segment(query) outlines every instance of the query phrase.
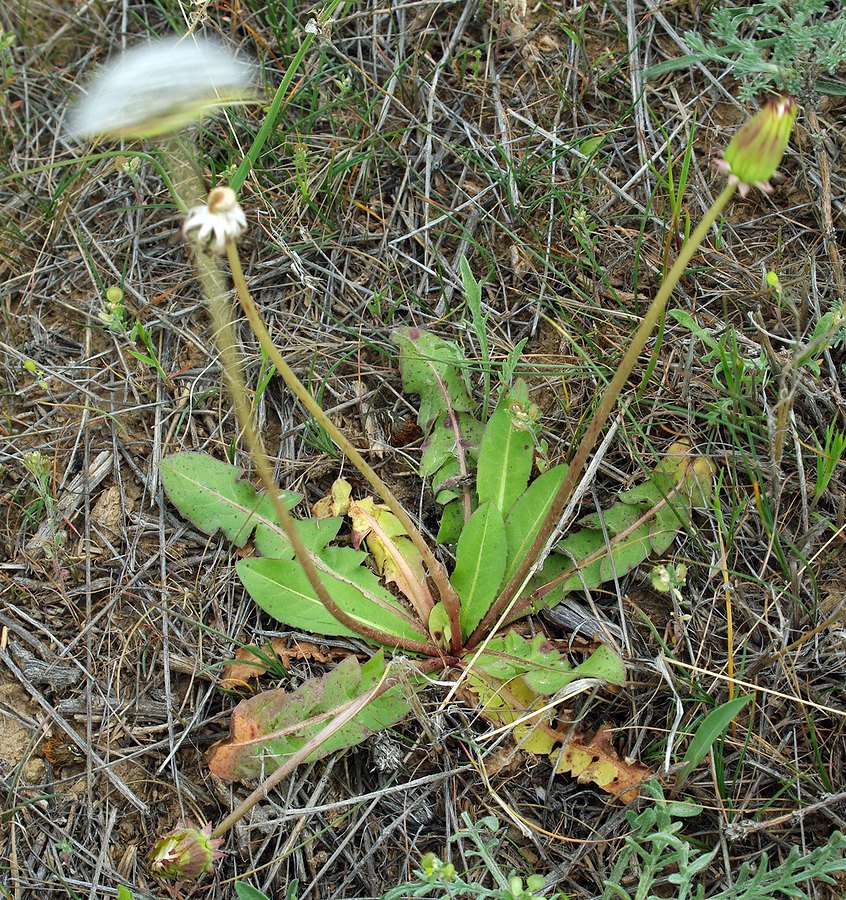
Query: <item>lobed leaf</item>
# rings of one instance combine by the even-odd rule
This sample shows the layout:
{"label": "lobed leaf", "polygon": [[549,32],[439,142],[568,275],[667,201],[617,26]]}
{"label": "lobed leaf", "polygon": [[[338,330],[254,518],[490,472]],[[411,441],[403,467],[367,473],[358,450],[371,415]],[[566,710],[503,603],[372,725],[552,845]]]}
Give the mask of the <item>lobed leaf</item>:
{"label": "lobed leaf", "polygon": [[337,478],[333,483],[329,494],[323,497],[312,506],[312,513],[316,519],[321,519],[335,517],[341,517],[347,514],[349,507],[352,490],[351,484],[345,478]]}
{"label": "lobed leaf", "polygon": [[[313,553],[322,551],[337,535],[343,521],[340,517],[328,519],[307,519],[295,520],[294,524],[307,550]],[[254,539],[255,550],[262,556],[282,559],[293,558],[293,550],[284,532],[261,525],[256,528]]]}
{"label": "lobed leaf", "polygon": [[465,674],[464,683],[478,705],[481,715],[496,727],[510,726],[514,739],[524,751],[539,756],[548,756],[553,750],[558,739],[551,725],[554,712],[548,711],[526,721],[519,721],[529,712],[543,705],[543,700],[520,679],[505,683],[474,669]]}
{"label": "lobed leaf", "polygon": [[[478,701],[482,715],[496,726],[512,726],[514,738],[525,752],[548,757],[556,773],[568,772],[583,783],[592,782],[627,803],[636,797],[641,783],[653,774],[650,769],[636,761],[621,758],[613,746],[610,727],[603,725],[589,741],[579,726],[566,722],[556,726],[555,721],[558,714],[555,709],[544,709],[549,700],[528,684],[530,676],[514,674],[522,667],[521,654],[525,653],[535,658],[539,655],[544,662],[535,668],[542,673],[540,685],[548,689],[558,679],[561,686],[580,678],[603,678],[603,673],[611,676],[614,683],[622,683],[625,677],[622,660],[611,650],[602,646],[578,667],[569,668],[562,657],[551,665],[553,657],[537,638],[530,644],[513,632],[501,643],[491,642],[496,648],[513,650],[509,660],[504,653],[493,663],[486,660],[466,674],[465,682]],[[504,663],[501,673],[511,673],[507,681],[490,675],[490,668]],[[538,710],[536,716],[526,719],[526,714]]]}
{"label": "lobed leaf", "polygon": [[578,728],[569,736],[562,749],[549,754],[556,774],[565,772],[573,776],[580,783],[592,782],[627,803],[638,797],[640,785],[654,774],[649,768],[634,760],[622,759],[612,743],[613,729],[609,726],[601,726],[589,741]]}
{"label": "lobed leaf", "polygon": [[415,327],[405,327],[392,334],[392,340],[400,349],[399,365],[404,389],[407,393],[416,393],[421,397],[417,423],[427,433],[438,417],[450,409],[457,411],[469,412],[476,406],[471,395],[464,354],[456,344],[443,340],[435,335]]}
{"label": "lobed leaf", "polygon": [[[211,535],[220,530],[235,546],[242,547],[255,531],[256,539],[284,554],[288,553],[290,545],[275,515],[270,498],[242,478],[242,471],[236,467],[202,453],[188,451],[173,455],[161,461],[160,470],[165,490],[170,500],[183,516],[205,533]],[[301,500],[302,496],[293,492],[280,491],[281,497],[289,508]]]}
{"label": "lobed leaf", "polygon": [[601,532],[593,529],[583,529],[572,533],[557,545],[557,549],[549,555],[542,568],[529,582],[526,593],[532,593],[551,583],[555,583],[555,587],[547,592],[540,601],[540,606],[548,606],[558,602],[570,591],[594,590],[602,584],[600,559],[595,558],[590,562],[583,562],[606,548],[606,542]]}
{"label": "lobed leaf", "polygon": [[399,520],[384,505],[375,503],[371,497],[349,503],[348,513],[353,525],[353,545],[358,547],[364,539],[376,569],[387,584],[394,584],[412,604],[423,622],[427,620],[434,603],[426,583],[426,573],[421,554],[410,539]]}
{"label": "lobed leaf", "polygon": [[[169,457],[162,461],[160,469],[164,486],[170,500],[183,516],[208,535],[220,530],[235,546],[242,547],[252,535],[257,552],[264,556],[285,559],[293,558],[293,550],[275,512],[272,502],[265,492],[256,490],[249,481],[243,480],[241,469],[202,453],[184,452]],[[336,536],[341,524],[341,518],[319,520],[314,519],[298,520],[295,525],[308,550],[315,552],[322,550]],[[280,497],[289,509],[300,502],[302,494],[280,490]]]}
{"label": "lobed leaf", "polygon": [[605,582],[626,575],[651,555],[665,553],[679,532],[690,524],[694,509],[708,502],[712,489],[713,465],[707,458],[691,454],[689,445],[680,442],[672,445],[645,482],[620,494],[616,503],[601,513],[592,513],[579,520],[581,527],[564,538],[545,562],[541,571],[531,580],[527,593],[531,593],[551,584],[556,584],[540,601],[540,605],[547,606],[557,602],[569,591],[594,590]]}
{"label": "lobed leaf", "polygon": [[[445,413],[435,423],[429,436],[424,444],[420,472],[425,477],[431,476],[435,493],[446,478],[461,474],[457,464],[458,456],[458,444],[455,431],[450,416]],[[483,431],[483,425],[469,413],[460,412],[455,415],[462,448],[468,464],[477,457]],[[454,464],[455,470],[448,475],[442,471],[450,462]]]}
{"label": "lobed leaf", "polygon": [[562,689],[569,683],[578,678],[595,678],[604,682],[623,685],[626,679],[625,665],[619,655],[604,645],[600,645],[594,653],[577,667],[573,668],[565,657],[548,642],[544,635],[538,634],[530,641],[514,631],[510,631],[503,636],[493,638],[487,644],[484,652],[475,662],[474,667],[501,681],[509,681],[519,677],[533,691],[540,695],[551,695]]}

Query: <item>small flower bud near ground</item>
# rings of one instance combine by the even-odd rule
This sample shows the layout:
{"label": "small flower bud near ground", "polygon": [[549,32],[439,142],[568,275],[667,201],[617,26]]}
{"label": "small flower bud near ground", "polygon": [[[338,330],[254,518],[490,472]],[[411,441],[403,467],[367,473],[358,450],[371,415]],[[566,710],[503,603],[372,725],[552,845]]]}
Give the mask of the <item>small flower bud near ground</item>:
{"label": "small flower bud near ground", "polygon": [[769,181],[782,161],[797,114],[795,102],[788,96],[768,101],[766,106],[734,135],[723,157],[717,164],[720,170],[728,174],[730,182],[738,184],[741,196],[745,196],[752,185],[768,193],[772,189]]}
{"label": "small flower bud near ground", "polygon": [[177,881],[193,881],[212,869],[214,860],[224,855],[216,849],[223,841],[211,838],[212,828],[210,822],[200,829],[187,820],[184,825],[176,828],[157,841],[149,855],[149,865],[151,872],[161,878]]}
{"label": "small flower bud near ground", "polygon": [[183,226],[183,236],[202,249],[219,254],[225,252],[226,245],[231,241],[237,240],[246,230],[247,225],[246,218],[234,191],[228,187],[217,187],[209,193],[207,203],[190,209]]}
{"label": "small flower bud near ground", "polygon": [[454,880],[456,873],[455,866],[451,863],[442,861],[435,853],[427,852],[421,859],[421,868],[429,884],[448,883]]}

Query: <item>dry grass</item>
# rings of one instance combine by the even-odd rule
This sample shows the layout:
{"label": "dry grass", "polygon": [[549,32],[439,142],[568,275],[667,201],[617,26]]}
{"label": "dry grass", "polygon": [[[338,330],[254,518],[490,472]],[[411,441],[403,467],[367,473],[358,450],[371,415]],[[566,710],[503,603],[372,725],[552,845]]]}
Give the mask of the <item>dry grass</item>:
{"label": "dry grass", "polygon": [[[68,101],[97,62],[146,31],[162,34],[185,13],[262,60],[271,88],[288,62],[284,18],[277,30],[262,4],[15,2],[0,11],[4,29],[15,31],[14,79],[5,89],[0,167],[3,393],[0,732],[0,880],[11,897],[107,897],[126,882],[143,898],[163,895],[142,861],[151,839],[183,816],[218,821],[248,789],[212,780],[202,753],[225,732],[233,698],[217,689],[217,669],[237,647],[278,633],[240,587],[226,542],[194,531],[168,506],[156,471],[161,458],[179,449],[201,449],[246,465],[188,259],[175,237],[180,222],[155,168],[146,158],[131,174],[114,153],[83,161],[61,132]],[[242,254],[254,293],[291,364],[364,444],[362,421],[371,407],[406,417],[389,338],[392,327],[411,322],[438,330],[478,356],[478,341],[463,320],[458,260],[465,253],[485,283],[491,346],[498,361],[527,336],[522,368],[541,406],[552,457],[566,458],[679,238],[665,235],[670,203],[660,177],[692,139],[694,151],[684,211],[696,222],[720,186],[710,162],[743,117],[728,73],[697,68],[641,88],[640,69],[679,52],[674,36],[695,25],[691,4],[596,2],[572,13],[541,5],[528,10],[424,0],[400,5],[361,3],[336,22],[330,43],[310,54],[276,139],[241,195],[251,223]],[[721,467],[720,505],[672,555],[689,566],[688,607],[674,610],[638,573],[594,596],[595,612],[623,633],[633,682],[621,693],[589,698],[573,714],[617,724],[619,751],[660,767],[680,697],[688,733],[711,704],[727,698],[727,671],[760,689],[749,731],[740,726],[684,789],[706,809],[688,830],[705,846],[722,845],[708,883],[725,885],[742,860],[822,843],[833,828],[846,829],[842,793],[845,752],[844,466],[814,507],[815,444],[832,420],[844,429],[843,346],[820,354],[818,374],[805,367],[785,387],[791,399],[783,452],[774,459],[773,420],[792,341],[843,295],[832,247],[820,237],[821,209],[830,208],[837,238],[843,237],[843,104],[824,100],[817,112],[833,163],[823,175],[802,118],[775,195],[736,199],[675,298],[717,337],[732,330],[747,361],[771,351],[766,367],[732,395],[719,388],[701,342],[668,318],[648,387],[635,397],[592,490],[602,507],[678,435],[687,435]],[[552,777],[550,767],[518,754],[484,779],[472,763],[482,725],[470,708],[454,706],[437,720],[438,744],[412,719],[401,730],[401,765],[380,771],[380,743],[302,769],[231,833],[216,878],[181,896],[232,897],[232,877],[244,876],[276,898],[297,877],[302,898],[376,897],[406,876],[424,851],[442,852],[463,810],[476,817],[510,807],[534,826],[525,833],[512,826],[500,850],[503,868],[540,872],[574,898],[597,897],[625,829],[622,808],[594,787]],[[258,414],[282,484],[317,499],[340,468],[275,379],[258,399]],[[255,108],[209,123],[201,135],[211,178],[240,159],[263,115]],[[100,322],[106,287],[123,285],[130,319],[143,323],[167,378],[131,355],[129,341]],[[398,448],[379,463],[409,508],[434,528],[434,504],[412,475],[419,446]],[[778,270],[790,299],[779,305],[761,283],[766,268]],[[48,736],[75,748],[51,766],[41,748]],[[675,660],[664,679],[652,664],[663,639]],[[251,378],[261,371],[257,343],[243,331]],[[315,671],[308,659],[292,663],[293,682]],[[34,452],[45,461],[41,488],[31,469]],[[726,825],[753,823],[729,841]],[[433,713],[441,697],[435,689],[423,700]],[[553,615],[544,626],[566,636]]]}

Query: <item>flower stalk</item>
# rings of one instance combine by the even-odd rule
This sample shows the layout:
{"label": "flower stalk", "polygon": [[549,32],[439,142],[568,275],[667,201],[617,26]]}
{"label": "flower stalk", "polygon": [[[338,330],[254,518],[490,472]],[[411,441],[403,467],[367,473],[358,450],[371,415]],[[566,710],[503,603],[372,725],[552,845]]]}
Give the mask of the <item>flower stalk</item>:
{"label": "flower stalk", "polygon": [[[394,638],[389,642],[385,640],[385,636],[355,619],[339,607],[320,578],[314,563],[279,492],[261,439],[256,429],[240,364],[229,307],[228,294],[222,272],[216,260],[198,248],[197,253],[197,269],[206,299],[219,349],[221,365],[242,435],[263,485],[296,556],[317,596],[329,612],[346,627],[365,638],[380,644],[392,642],[410,652],[433,655],[434,649],[431,645],[409,639]],[[234,240],[230,238],[226,249],[234,248]]]}
{"label": "flower stalk", "polygon": [[590,454],[596,445],[601,432],[613,410],[622,389],[632,372],[641,353],[666,307],[668,301],[694,254],[738,187],[737,182],[730,182],[721,192],[681,250],[632,338],[624,356],[606,389],[571,462],[567,473],[555,496],[549,512],[534,541],[512,577],[466,643],[466,649],[472,649],[510,615],[517,598],[528,580],[532,569],[546,553],[549,540],[556,528],[562,512],[578,484]]}
{"label": "flower stalk", "polygon": [[274,132],[279,118],[284,108],[287,95],[294,77],[309,50],[323,28],[327,28],[334,13],[344,0],[330,0],[326,7],[316,15],[316,30],[306,32],[296,54],[287,68],[271,102],[259,132],[230,181],[230,185],[237,193],[253,169],[269,136]]}
{"label": "flower stalk", "polygon": [[459,601],[444,568],[437,559],[403,507],[347,437],[336,426],[295,375],[276,346],[248,289],[235,242],[229,242],[226,250],[234,285],[243,311],[264,352],[292,392],[371,486],[399,521],[421,556],[447,611],[452,629],[453,652],[458,652],[460,637],[459,614]]}

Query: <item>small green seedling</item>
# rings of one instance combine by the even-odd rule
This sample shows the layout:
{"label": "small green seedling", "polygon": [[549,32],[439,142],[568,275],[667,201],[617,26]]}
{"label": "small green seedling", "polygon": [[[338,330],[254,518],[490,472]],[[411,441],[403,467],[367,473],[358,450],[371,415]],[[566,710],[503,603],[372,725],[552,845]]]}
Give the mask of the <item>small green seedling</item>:
{"label": "small green seedling", "polygon": [[35,378],[36,382],[41,389],[45,391],[48,391],[50,387],[49,383],[46,379],[46,374],[37,364],[34,360],[28,358],[23,361],[24,369]]}
{"label": "small green seedling", "polygon": [[826,429],[825,439],[822,445],[818,445],[816,459],[816,477],[812,505],[816,507],[829,485],[837,467],[841,463],[846,452],[846,432],[839,430],[835,422],[831,422]]}
{"label": "small green seedling", "polygon": [[676,790],[684,782],[705,757],[715,743],[725,732],[734,718],[738,715],[740,711],[752,701],[752,696],[744,696],[734,698],[722,704],[708,714],[698,727],[692,738],[676,776]]}
{"label": "small green seedling", "polygon": [[23,465],[29,476],[30,498],[23,511],[23,516],[27,527],[31,527],[41,522],[46,514],[52,525],[56,524],[55,503],[51,488],[51,467],[50,460],[37,449],[24,454],[22,459]]}
{"label": "small green seedling", "polygon": [[[486,816],[474,824],[466,812],[461,815],[465,827],[451,837],[451,843],[464,839],[470,843],[464,849],[464,857],[480,859],[481,870],[460,875],[452,862],[442,860],[437,854],[430,852],[422,856],[415,880],[399,885],[384,894],[382,900],[404,900],[409,897],[421,900],[441,900],[447,898],[477,897],[486,900],[540,900],[561,895],[542,894],[547,879],[536,873],[524,878],[514,872],[505,873],[495,858],[501,838],[501,824],[494,816]],[[493,881],[492,887],[486,884],[488,878]]]}
{"label": "small green seedling", "polygon": [[151,336],[138,319],[130,325],[126,312],[125,297],[123,289],[116,285],[112,285],[105,292],[103,309],[98,315],[98,319],[112,333],[123,336],[132,344],[141,343],[145,351],[128,348],[127,352],[135,359],[151,367],[166,384],[170,384],[170,378],[161,365]]}
{"label": "small green seedling", "polygon": [[129,327],[126,320],[126,310],[123,290],[118,285],[113,285],[106,289],[103,310],[98,314],[98,318],[110,332],[123,335],[127,333]]}
{"label": "small green seedling", "polygon": [[170,378],[161,365],[152,337],[140,321],[136,321],[129,333],[129,339],[134,342],[140,341],[146,352],[131,349],[127,350],[132,357],[154,369],[163,382],[169,385],[171,383]]}

